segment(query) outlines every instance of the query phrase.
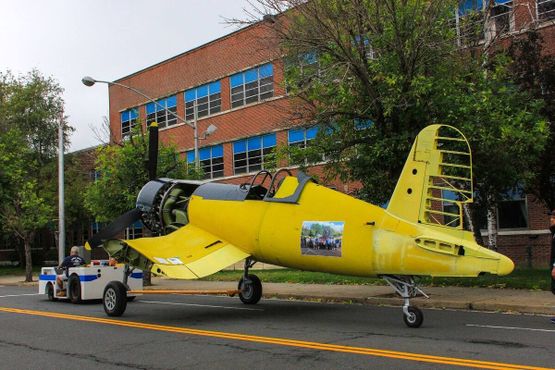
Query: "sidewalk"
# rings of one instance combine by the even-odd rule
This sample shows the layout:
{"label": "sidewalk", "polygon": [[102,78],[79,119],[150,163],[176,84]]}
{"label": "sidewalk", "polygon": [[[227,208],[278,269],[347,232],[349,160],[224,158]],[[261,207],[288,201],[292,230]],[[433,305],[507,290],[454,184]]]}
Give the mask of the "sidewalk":
{"label": "sidewalk", "polygon": [[[510,289],[449,287],[424,287],[423,290],[429,295],[430,299],[420,297],[410,300],[413,304],[422,308],[437,308],[466,309],[484,311],[496,311],[522,313],[555,315],[555,295],[548,291],[535,291]],[[394,294],[392,289],[388,286],[337,285],[309,284],[263,283],[263,296],[267,298],[294,299],[322,302],[346,302],[376,305],[385,305],[402,306],[402,300]],[[237,288],[237,282],[220,282],[189,280],[174,280],[163,278],[152,278],[153,286],[146,289],[168,289],[231,290]],[[5,276],[0,278],[0,286],[28,285],[35,286],[39,283],[23,283],[23,276]]]}

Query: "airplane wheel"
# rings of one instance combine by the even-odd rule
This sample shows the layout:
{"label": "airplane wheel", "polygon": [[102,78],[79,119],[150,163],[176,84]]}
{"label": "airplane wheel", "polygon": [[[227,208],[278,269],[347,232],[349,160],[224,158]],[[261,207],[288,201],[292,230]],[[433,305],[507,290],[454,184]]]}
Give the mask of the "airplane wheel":
{"label": "airplane wheel", "polygon": [[67,286],[67,290],[69,297],[70,301],[75,304],[77,304],[81,302],[81,289],[80,280],[78,276],[76,275],[71,275],[68,280]]}
{"label": "airplane wheel", "polygon": [[260,279],[255,275],[248,275],[248,280],[251,281],[244,285],[243,278],[239,281],[238,288],[240,290],[239,297],[241,301],[245,304],[256,304],[261,299],[262,293],[262,285]]}
{"label": "airplane wheel", "polygon": [[127,288],[122,282],[118,281],[110,281],[106,286],[104,290],[103,297],[103,304],[104,310],[108,316],[113,316],[117,317],[122,315],[125,311],[127,303]]}
{"label": "airplane wheel", "polygon": [[421,326],[423,322],[423,315],[422,311],[418,308],[414,306],[409,306],[408,309],[409,314],[408,316],[403,313],[403,319],[405,323],[408,327],[415,328],[417,328]]}
{"label": "airplane wheel", "polygon": [[54,301],[58,300],[54,297],[54,288],[52,284],[50,283],[49,282],[46,286],[46,293],[49,301]]}

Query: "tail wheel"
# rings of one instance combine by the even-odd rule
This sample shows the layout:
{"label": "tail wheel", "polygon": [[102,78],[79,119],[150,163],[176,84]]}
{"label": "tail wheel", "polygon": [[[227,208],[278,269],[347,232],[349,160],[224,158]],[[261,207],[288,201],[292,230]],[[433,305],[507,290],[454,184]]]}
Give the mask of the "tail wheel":
{"label": "tail wheel", "polygon": [[246,282],[243,278],[239,281],[238,288],[240,290],[239,297],[241,301],[245,304],[256,304],[261,299],[262,293],[262,285],[260,279],[255,275],[247,275],[247,279]]}
{"label": "tail wheel", "polygon": [[58,300],[54,297],[54,289],[53,284],[49,283],[46,286],[46,291],[47,297],[49,301],[54,301]]}
{"label": "tail wheel", "polygon": [[127,288],[122,282],[118,281],[112,281],[107,284],[104,290],[103,297],[103,304],[104,310],[108,316],[121,316],[125,311],[127,304]]}
{"label": "tail wheel", "polygon": [[414,306],[409,306],[407,310],[408,310],[408,315],[407,315],[403,313],[403,317],[405,324],[409,327],[413,328],[417,328],[421,326],[423,322],[423,315],[422,311],[418,308]]}
{"label": "tail wheel", "polygon": [[76,275],[71,275],[68,280],[67,288],[68,296],[71,302],[76,304],[81,302],[81,285],[79,277]]}

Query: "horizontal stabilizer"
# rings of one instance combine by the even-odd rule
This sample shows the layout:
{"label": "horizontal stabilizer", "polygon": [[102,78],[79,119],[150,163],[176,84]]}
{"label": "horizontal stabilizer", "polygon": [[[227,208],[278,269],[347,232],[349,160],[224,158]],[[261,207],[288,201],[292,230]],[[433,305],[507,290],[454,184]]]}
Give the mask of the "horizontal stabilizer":
{"label": "horizontal stabilizer", "polygon": [[134,239],[124,241],[127,245],[145,257],[153,263],[152,272],[165,275],[171,278],[182,279],[195,279],[210,275],[250,256],[237,247],[194,225],[189,224],[168,235],[158,237]]}

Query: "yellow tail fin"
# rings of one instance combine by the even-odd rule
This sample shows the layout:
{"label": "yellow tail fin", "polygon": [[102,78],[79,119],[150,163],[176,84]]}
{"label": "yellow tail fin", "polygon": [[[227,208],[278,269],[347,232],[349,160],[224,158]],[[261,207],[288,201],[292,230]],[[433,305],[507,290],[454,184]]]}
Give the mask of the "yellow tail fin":
{"label": "yellow tail fin", "polygon": [[472,202],[473,198],[472,167],[472,160],[470,148],[467,140],[459,130],[451,126],[443,125],[430,125],[422,130],[416,138],[388,206],[388,212],[393,214],[410,222],[447,226],[459,229],[463,229],[463,204]]}

